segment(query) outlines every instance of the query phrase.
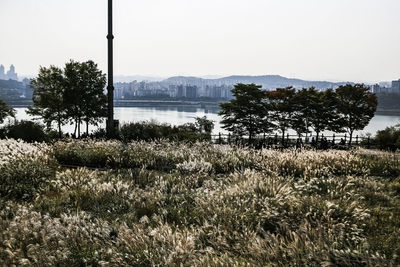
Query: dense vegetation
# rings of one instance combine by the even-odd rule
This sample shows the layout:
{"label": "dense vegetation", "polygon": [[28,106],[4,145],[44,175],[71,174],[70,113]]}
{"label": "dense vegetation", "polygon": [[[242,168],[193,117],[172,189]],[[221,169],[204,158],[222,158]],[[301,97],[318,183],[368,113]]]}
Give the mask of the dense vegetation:
{"label": "dense vegetation", "polygon": [[[208,119],[205,115],[204,117],[195,117],[195,123],[186,123],[182,125],[175,126],[165,123],[158,123],[154,121],[133,122],[122,125],[120,129],[117,130],[116,137],[124,142],[137,141],[153,141],[163,139],[174,141],[184,141],[188,142],[205,141],[211,141],[211,133],[214,127],[214,122]],[[106,137],[105,132],[103,137]]]}
{"label": "dense vegetation", "polygon": [[14,117],[15,115],[15,111],[14,109],[9,107],[5,102],[0,99],[0,124],[2,124],[6,118],[10,116],[10,117]]}
{"label": "dense vegetation", "polygon": [[398,126],[391,127],[387,127],[386,129],[378,131],[374,140],[376,146],[381,149],[384,150],[395,151],[400,149],[400,125],[396,125]]}
{"label": "dense vegetation", "polygon": [[293,87],[279,88],[273,91],[263,91],[260,86],[253,84],[237,84],[232,91],[234,97],[231,101],[220,104],[223,127],[235,135],[247,135],[250,144],[254,135],[280,130],[282,137],[282,144],[284,144],[285,133],[290,129],[296,131],[299,136],[306,135],[312,130],[316,133],[316,142],[318,143],[319,136],[323,131],[328,130],[339,133],[344,132],[349,133],[349,145],[351,145],[354,131],[364,129],[373,117],[377,107],[377,98],[375,94],[371,93],[369,88],[361,84],[349,84],[339,86],[336,90],[328,89],[320,92],[313,87],[297,90]]}
{"label": "dense vegetation", "polygon": [[[269,265],[348,266],[380,266],[400,264],[400,167],[398,154],[360,150],[350,151],[305,151],[301,153],[291,150],[280,152],[269,150],[253,150],[202,143],[188,144],[165,142],[135,142],[126,144],[115,141],[97,142],[88,140],[60,142],[50,145],[28,144],[11,140],[2,140],[0,144],[0,266],[119,266],[123,265],[144,266],[154,265],[167,266],[262,266]],[[68,169],[66,165],[86,166],[91,168]]]}
{"label": "dense vegetation", "polygon": [[101,72],[93,61],[82,62],[68,61],[63,69],[51,65],[49,68],[41,67],[38,76],[32,80],[30,85],[33,91],[33,106],[29,108],[28,113],[32,115],[39,116],[44,122],[49,130],[55,122],[60,139],[62,135],[61,126],[68,123],[75,124],[75,128],[74,135],[80,137],[81,131],[80,126],[82,122],[86,122],[86,134],[89,134],[89,124],[98,125],[107,114],[107,99],[104,93],[104,89],[106,82],[106,75]]}

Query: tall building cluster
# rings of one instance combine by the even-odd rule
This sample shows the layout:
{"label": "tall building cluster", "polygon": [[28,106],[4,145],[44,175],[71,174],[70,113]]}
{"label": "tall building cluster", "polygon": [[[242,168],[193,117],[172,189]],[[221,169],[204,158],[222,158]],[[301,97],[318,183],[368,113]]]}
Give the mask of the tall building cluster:
{"label": "tall building cluster", "polygon": [[115,93],[116,99],[128,99],[138,97],[157,97],[180,98],[194,99],[199,98],[226,99],[232,98],[232,92],[233,86],[223,84],[221,85],[198,85],[178,83],[172,84],[165,82],[146,82],[144,81],[140,82],[134,81],[130,83],[115,83]]}
{"label": "tall building cluster", "polygon": [[5,80],[18,80],[18,76],[16,72],[15,73],[15,69],[14,65],[11,65],[9,70],[5,74],[5,67],[2,65],[0,65],[0,79]]}
{"label": "tall building cluster", "polygon": [[380,86],[382,85],[377,84],[372,87],[374,93],[391,93],[400,94],[400,79],[398,80],[396,80],[392,81],[392,86],[390,87]]}

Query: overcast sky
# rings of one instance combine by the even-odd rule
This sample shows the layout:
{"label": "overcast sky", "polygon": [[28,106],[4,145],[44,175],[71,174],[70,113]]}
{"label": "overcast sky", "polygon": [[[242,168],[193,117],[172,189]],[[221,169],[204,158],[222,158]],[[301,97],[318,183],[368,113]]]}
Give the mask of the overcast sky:
{"label": "overcast sky", "polygon": [[[377,81],[387,81],[400,78],[400,0],[118,0],[114,0],[115,70],[115,75],[143,75],[162,76],[185,75],[253,75],[276,74],[298,78],[372,82]],[[18,73],[24,75],[36,75],[40,66],[62,65],[70,59],[82,61],[92,59],[105,71],[107,62],[107,0],[0,0],[0,63],[8,68],[11,63],[15,65]]]}

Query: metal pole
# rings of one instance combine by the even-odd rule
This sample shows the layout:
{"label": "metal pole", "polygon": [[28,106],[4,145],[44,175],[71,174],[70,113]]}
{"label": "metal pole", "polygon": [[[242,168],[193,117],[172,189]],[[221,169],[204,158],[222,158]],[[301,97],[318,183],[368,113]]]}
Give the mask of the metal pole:
{"label": "metal pole", "polygon": [[108,0],[108,33],[107,37],[108,41],[108,84],[107,89],[108,101],[108,105],[107,136],[112,137],[114,133],[114,110],[113,112],[114,104],[113,102],[114,98],[113,73],[113,38],[114,40],[113,31],[113,15],[112,17],[113,9],[113,4],[112,0]]}

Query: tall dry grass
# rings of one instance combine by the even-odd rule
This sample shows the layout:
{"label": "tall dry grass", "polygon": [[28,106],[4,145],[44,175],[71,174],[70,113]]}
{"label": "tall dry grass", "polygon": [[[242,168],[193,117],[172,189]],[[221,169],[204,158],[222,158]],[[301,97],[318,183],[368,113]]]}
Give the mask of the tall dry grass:
{"label": "tall dry grass", "polygon": [[[47,146],[7,140],[0,142],[0,182],[0,266],[232,266],[300,265],[321,266],[386,266],[400,264],[400,187],[398,155],[360,150],[352,151],[288,151],[254,150],[200,143],[194,144],[172,143],[164,141],[151,143],[137,142],[126,144],[108,141],[81,141],[61,142]],[[83,168],[70,169],[62,165],[72,165],[107,168],[107,172]],[[15,197],[20,190],[17,184],[22,184],[29,197]]]}

